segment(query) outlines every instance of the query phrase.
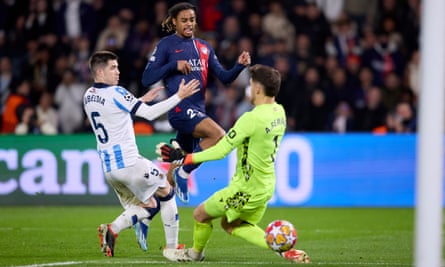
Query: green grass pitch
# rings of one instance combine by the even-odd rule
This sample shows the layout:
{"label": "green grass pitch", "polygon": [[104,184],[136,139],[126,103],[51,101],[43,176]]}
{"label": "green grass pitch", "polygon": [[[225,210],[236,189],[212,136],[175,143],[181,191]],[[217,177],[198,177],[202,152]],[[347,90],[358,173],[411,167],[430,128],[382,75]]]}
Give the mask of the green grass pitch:
{"label": "green grass pitch", "polygon": [[[142,252],[137,245],[133,229],[122,231],[117,240],[114,258],[107,258],[100,253],[97,232],[97,225],[110,222],[123,210],[117,206],[73,207],[0,207],[0,266],[50,267],[55,266],[258,266],[287,266],[292,265],[270,251],[258,248],[238,238],[230,236],[221,230],[218,220],[214,221],[214,229],[206,251],[206,261],[199,263],[172,263],[163,258],[161,248],[164,243],[164,235],[159,214],[154,220],[149,231],[149,252]],[[291,208],[269,208],[260,224],[263,228],[274,219],[285,219],[291,221],[297,229],[298,235],[297,248],[305,250],[311,258],[313,266],[413,266],[414,222],[414,210],[410,208],[309,208],[293,207]],[[192,208],[181,207],[179,211],[180,215],[180,242],[192,246]]]}

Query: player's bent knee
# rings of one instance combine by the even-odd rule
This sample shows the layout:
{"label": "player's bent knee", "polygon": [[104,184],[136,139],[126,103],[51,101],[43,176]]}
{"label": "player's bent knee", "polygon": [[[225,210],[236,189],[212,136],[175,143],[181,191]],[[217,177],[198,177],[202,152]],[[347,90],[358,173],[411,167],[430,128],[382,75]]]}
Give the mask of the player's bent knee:
{"label": "player's bent knee", "polygon": [[175,194],[173,188],[170,186],[168,186],[164,188],[159,188],[156,192],[156,196],[158,197],[160,201],[167,201],[173,198]]}
{"label": "player's bent knee", "polygon": [[196,208],[195,209],[193,213],[193,216],[196,221],[200,223],[206,223],[212,220],[212,218],[205,212],[203,204],[201,204]]}

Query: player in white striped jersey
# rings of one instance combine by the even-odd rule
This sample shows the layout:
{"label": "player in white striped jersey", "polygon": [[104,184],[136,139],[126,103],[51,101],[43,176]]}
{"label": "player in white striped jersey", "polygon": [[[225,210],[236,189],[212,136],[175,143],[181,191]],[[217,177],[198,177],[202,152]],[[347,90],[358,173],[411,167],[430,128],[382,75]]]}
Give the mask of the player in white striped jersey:
{"label": "player in white striped jersey", "polygon": [[179,103],[183,98],[188,97],[200,90],[198,80],[193,80],[187,83],[183,81],[180,85],[177,93],[166,100],[150,106],[144,103],[153,100],[162,88],[152,89],[139,99],[122,87],[117,85],[119,80],[118,57],[110,51],[97,51],[91,57],[89,62],[94,84],[84,94],[84,108],[96,137],[98,153],[101,159],[106,180],[112,186],[125,210],[111,224],[100,224],[99,229],[99,236],[101,244],[101,250],[105,256],[113,257],[115,241],[121,230],[135,226],[138,242],[142,249],[146,250],[146,237],[147,229],[140,229],[144,226],[147,227],[154,215],[160,210],[166,239],[166,248],[174,248],[178,246],[178,230],[179,218],[173,190],[167,181],[165,173],[150,161],[140,155],[136,144],[132,118],[132,114],[149,120],[155,119]]}

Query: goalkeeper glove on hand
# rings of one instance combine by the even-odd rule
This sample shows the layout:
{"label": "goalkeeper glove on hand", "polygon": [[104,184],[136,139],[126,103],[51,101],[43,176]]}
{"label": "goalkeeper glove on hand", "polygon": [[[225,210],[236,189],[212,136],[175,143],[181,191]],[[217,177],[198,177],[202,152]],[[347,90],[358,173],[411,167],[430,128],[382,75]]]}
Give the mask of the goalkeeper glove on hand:
{"label": "goalkeeper glove on hand", "polygon": [[180,148],[178,143],[174,140],[173,140],[171,145],[164,143],[159,143],[156,147],[156,153],[159,155],[158,160],[165,162],[169,162],[172,163],[179,165],[183,164],[185,156],[185,155],[184,151]]}

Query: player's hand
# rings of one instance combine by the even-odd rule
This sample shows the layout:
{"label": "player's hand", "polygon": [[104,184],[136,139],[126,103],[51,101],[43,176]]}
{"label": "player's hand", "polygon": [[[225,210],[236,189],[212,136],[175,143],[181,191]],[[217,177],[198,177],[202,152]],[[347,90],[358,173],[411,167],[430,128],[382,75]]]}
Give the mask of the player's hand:
{"label": "player's hand", "polygon": [[156,153],[159,155],[158,160],[165,162],[168,162],[180,165],[184,162],[185,154],[176,141],[172,141],[172,145],[171,145],[164,143],[159,143],[156,147]]}
{"label": "player's hand", "polygon": [[178,60],[177,63],[177,70],[183,74],[186,75],[190,73],[192,69],[191,65],[189,64],[187,60]]}
{"label": "player's hand", "polygon": [[199,80],[195,79],[190,80],[186,85],[184,79],[182,79],[178,89],[177,94],[181,99],[188,97],[194,94],[199,91],[200,91],[200,84]]}
{"label": "player's hand", "polygon": [[238,63],[243,65],[246,66],[247,66],[251,64],[251,60],[250,53],[246,51],[243,51],[240,55],[238,59]]}
{"label": "player's hand", "polygon": [[159,95],[159,91],[163,89],[165,87],[161,86],[159,87],[153,88],[151,89],[145,94],[141,97],[139,99],[142,101],[147,103],[152,101],[158,97]]}

